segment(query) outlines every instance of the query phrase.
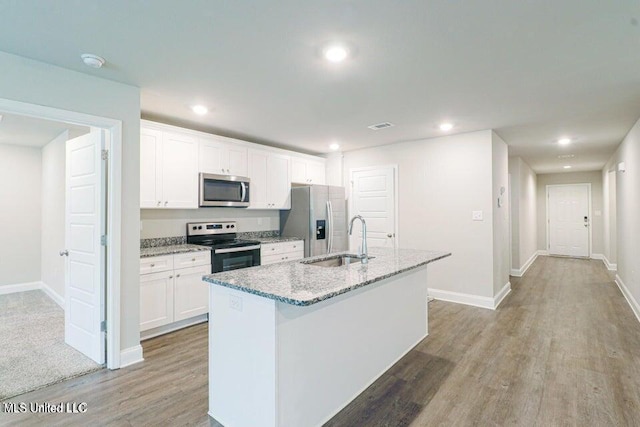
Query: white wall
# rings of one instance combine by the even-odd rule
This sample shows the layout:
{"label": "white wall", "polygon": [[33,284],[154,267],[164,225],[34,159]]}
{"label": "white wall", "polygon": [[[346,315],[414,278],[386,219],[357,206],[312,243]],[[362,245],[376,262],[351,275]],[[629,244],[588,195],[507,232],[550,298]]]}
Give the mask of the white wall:
{"label": "white wall", "polygon": [[617,264],[617,241],[616,230],[617,224],[616,193],[617,177],[614,163],[609,168],[605,168],[602,173],[603,185],[603,253],[609,264]]}
{"label": "white wall", "polygon": [[548,174],[539,174],[537,177],[537,218],[538,250],[547,250],[547,223],[546,210],[547,206],[546,193],[546,186],[551,185],[589,183],[591,184],[592,215],[591,221],[592,227],[592,247],[591,252],[594,254],[603,254],[604,249],[603,242],[603,218],[602,214],[603,208],[602,171],[593,171],[591,172],[579,172]]}
{"label": "white wall", "polygon": [[327,158],[325,166],[326,172],[326,184],[333,186],[343,186],[344,181],[343,176],[343,152],[335,152],[328,155],[325,157]]}
{"label": "white wall", "polygon": [[[616,172],[617,248],[617,274],[636,302],[640,301],[640,221],[639,217],[640,205],[640,119],[632,128],[605,167],[603,171],[616,170],[618,162],[624,162],[626,169],[624,173]],[[636,310],[640,309],[636,304]]]}
{"label": "white wall", "polygon": [[511,192],[512,196],[511,205],[512,240],[512,269],[521,270],[537,251],[537,176],[530,166],[519,157],[509,158],[509,170],[511,177]]}
{"label": "white wall", "polygon": [[39,281],[41,273],[40,262],[41,202],[41,150],[37,148],[14,145],[0,144],[0,285],[9,285]]}
{"label": "white wall", "polygon": [[[493,292],[493,296],[497,295],[509,281],[510,267],[509,261],[510,257],[509,248],[509,214],[508,167],[508,148],[506,143],[493,131],[491,135],[492,141],[492,193],[493,213],[492,217],[493,223]],[[498,207],[498,199],[501,198],[501,205]]]}
{"label": "white wall", "polygon": [[42,207],[41,258],[41,265],[42,269],[41,280],[60,296],[64,298],[65,282],[65,259],[59,255],[60,250],[65,249],[65,170],[66,164],[65,148],[68,137],[68,130],[60,135],[42,148],[42,178],[41,182],[42,194]]}
{"label": "white wall", "polygon": [[152,238],[186,236],[186,222],[232,221],[236,221],[240,232],[279,230],[279,211],[265,210],[255,210],[228,208],[202,208],[189,210],[155,209],[140,209],[141,225],[141,239]]}
{"label": "white wall", "polygon": [[122,171],[123,192],[121,202],[122,235],[121,250],[121,348],[125,349],[139,344],[139,172],[140,89],[134,87],[99,78],[9,54],[0,52],[0,69],[2,73],[0,80],[0,98],[8,99],[120,120],[123,124]]}
{"label": "white wall", "polygon": [[[452,252],[452,256],[429,267],[429,287],[441,290],[486,297],[494,297],[493,260],[492,130],[476,132],[411,142],[400,143],[344,153],[344,170],[345,184],[351,168],[397,164],[399,184],[399,218],[399,247],[438,250]],[[484,221],[472,221],[473,210],[484,211]],[[506,174],[506,164],[500,175]],[[351,186],[345,185],[349,192]]]}

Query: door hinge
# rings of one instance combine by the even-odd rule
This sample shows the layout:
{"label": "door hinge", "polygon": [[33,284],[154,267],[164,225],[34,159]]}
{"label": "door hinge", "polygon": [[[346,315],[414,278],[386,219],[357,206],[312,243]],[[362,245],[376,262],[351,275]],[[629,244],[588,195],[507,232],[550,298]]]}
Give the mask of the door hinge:
{"label": "door hinge", "polygon": [[101,156],[102,160],[107,160],[108,158],[109,151],[105,149],[104,148],[101,152]]}
{"label": "door hinge", "polygon": [[100,326],[100,331],[102,332],[106,332],[107,327],[106,325],[106,321],[101,321]]}
{"label": "door hinge", "polygon": [[107,235],[102,235],[100,239],[101,245],[103,246],[107,246]]}

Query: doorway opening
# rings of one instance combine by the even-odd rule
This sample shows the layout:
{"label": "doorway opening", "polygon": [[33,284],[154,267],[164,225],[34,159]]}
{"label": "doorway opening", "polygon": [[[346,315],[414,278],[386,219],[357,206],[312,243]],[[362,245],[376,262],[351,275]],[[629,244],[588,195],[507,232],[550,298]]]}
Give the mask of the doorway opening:
{"label": "doorway opening", "polygon": [[564,256],[582,258],[589,258],[591,254],[592,229],[591,224],[592,219],[591,210],[591,183],[583,184],[559,185],[547,185],[547,246],[549,255]]}
{"label": "doorway opening", "polygon": [[[122,126],[121,121],[87,114],[4,99],[0,99],[0,115],[21,117],[25,120],[38,120],[70,129],[82,128],[86,130],[81,134],[70,132],[65,136],[59,135],[64,150],[62,156],[66,163],[76,165],[69,177],[65,171],[63,186],[59,184],[39,199],[39,204],[44,203],[44,198],[55,192],[60,206],[60,194],[64,195],[64,202],[57,212],[59,222],[61,217],[66,221],[70,212],[76,216],[74,226],[65,225],[56,229],[47,221],[52,219],[49,215],[33,223],[39,230],[44,226],[49,231],[56,231],[58,240],[43,239],[41,258],[51,260],[53,251],[57,260],[64,259],[65,266],[56,270],[59,279],[64,276],[65,286],[61,298],[54,298],[54,305],[70,307],[71,312],[67,311],[66,329],[75,322],[76,334],[64,331],[73,346],[91,359],[112,369],[120,368],[120,257],[121,223],[120,219]],[[42,280],[12,280],[0,278],[0,294],[12,294],[16,291],[33,291],[43,289]],[[66,141],[85,137],[91,142],[84,141],[84,148],[68,151]],[[41,176],[35,188],[42,192],[46,182]],[[87,259],[89,246],[97,249],[90,263]],[[76,186],[71,189],[66,188],[66,181],[71,178],[76,180]],[[74,285],[76,294],[64,292],[69,285]],[[60,233],[65,234],[65,245],[59,245]],[[24,199],[34,198],[32,193],[19,194]],[[93,342],[87,346],[87,335],[93,335]],[[94,227],[86,221],[92,215]],[[66,197],[69,191],[76,197]],[[86,299],[87,295],[91,295],[91,303]],[[86,182],[92,175],[93,183]],[[41,269],[31,267],[39,274]],[[59,158],[61,150],[55,150]],[[97,209],[92,212],[88,208]],[[91,293],[87,287],[92,287]],[[85,337],[78,339],[84,333]]]}

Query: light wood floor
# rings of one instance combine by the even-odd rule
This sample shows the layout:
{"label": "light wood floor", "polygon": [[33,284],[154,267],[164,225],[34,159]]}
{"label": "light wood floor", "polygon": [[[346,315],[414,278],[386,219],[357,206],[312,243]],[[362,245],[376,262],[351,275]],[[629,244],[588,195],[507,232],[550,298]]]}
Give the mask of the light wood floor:
{"label": "light wood floor", "polygon": [[[581,426],[640,425],[640,325],[600,261],[540,257],[522,279],[513,278],[511,293],[496,311],[436,301],[429,304],[430,335],[347,407],[329,422],[328,426],[465,426],[470,425]],[[102,371],[12,399],[27,402],[87,401],[89,414],[64,416],[54,415],[41,416],[0,414],[0,425],[89,425],[146,426],[217,425],[207,417],[207,348],[206,325],[200,325],[169,335],[144,342],[145,362],[119,371]]]}

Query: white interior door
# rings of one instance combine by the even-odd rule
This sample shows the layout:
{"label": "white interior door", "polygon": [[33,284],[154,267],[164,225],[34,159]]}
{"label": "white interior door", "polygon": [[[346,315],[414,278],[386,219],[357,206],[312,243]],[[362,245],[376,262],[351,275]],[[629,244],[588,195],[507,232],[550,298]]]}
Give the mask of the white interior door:
{"label": "white interior door", "polygon": [[[350,218],[356,215],[360,215],[365,219],[367,226],[367,243],[369,247],[396,247],[395,180],[395,169],[392,165],[387,167],[371,168],[359,170],[355,169],[351,171],[351,177]],[[361,244],[361,224],[358,220],[354,225],[354,231],[350,237],[350,250],[355,251]]]}
{"label": "white interior door", "polygon": [[553,186],[547,187],[548,195],[548,224],[549,254],[554,255],[560,255],[578,257],[589,257],[589,229],[590,225],[589,210],[589,186],[585,184]]}
{"label": "white interior door", "polygon": [[103,130],[93,129],[89,134],[70,140],[66,143],[66,226],[65,233],[67,258],[65,272],[65,342],[100,364],[104,363],[105,355],[105,333],[101,331],[101,323],[104,319],[105,272],[105,255],[101,240],[105,227],[105,194],[104,189],[105,165],[101,158],[101,151],[104,146]]}

